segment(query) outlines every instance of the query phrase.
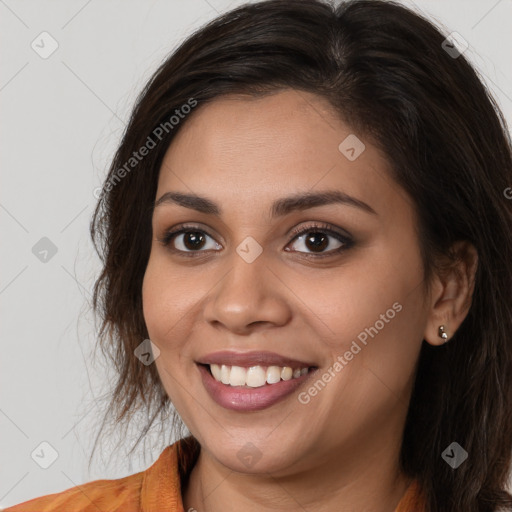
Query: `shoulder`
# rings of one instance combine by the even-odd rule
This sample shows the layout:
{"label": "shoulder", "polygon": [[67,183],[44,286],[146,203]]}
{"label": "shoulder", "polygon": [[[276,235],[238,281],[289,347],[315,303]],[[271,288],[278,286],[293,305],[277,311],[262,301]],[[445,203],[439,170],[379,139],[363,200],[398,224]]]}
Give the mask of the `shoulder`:
{"label": "shoulder", "polygon": [[38,497],[2,510],[4,512],[149,512],[155,510],[164,510],[169,511],[178,510],[181,502],[177,452],[177,448],[182,444],[183,440],[166,447],[153,464],[144,471],[118,479],[108,479],[97,480],[73,487],[58,493]]}
{"label": "shoulder", "polygon": [[427,512],[427,501],[425,496],[421,487],[420,481],[417,479],[413,479],[407,489],[400,502],[394,512]]}
{"label": "shoulder", "polygon": [[141,489],[145,472],[141,472],[123,478],[112,480],[97,480],[73,487],[61,492],[35,498],[3,510],[3,512],[93,512],[115,512],[120,511],[133,512],[140,511],[140,503]]}

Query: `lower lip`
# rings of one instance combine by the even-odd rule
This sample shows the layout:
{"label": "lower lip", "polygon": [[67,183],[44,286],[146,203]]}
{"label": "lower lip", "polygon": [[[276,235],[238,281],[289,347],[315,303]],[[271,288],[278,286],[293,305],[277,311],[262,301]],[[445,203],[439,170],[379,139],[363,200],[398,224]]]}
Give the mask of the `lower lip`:
{"label": "lower lip", "polygon": [[253,411],[265,409],[277,403],[290,395],[306,381],[316,370],[310,370],[307,374],[286,381],[282,380],[274,384],[266,384],[263,386],[255,388],[245,387],[235,387],[216,381],[208,369],[208,368],[202,365],[198,366],[204,386],[212,399],[221,406],[227,409],[238,411]]}

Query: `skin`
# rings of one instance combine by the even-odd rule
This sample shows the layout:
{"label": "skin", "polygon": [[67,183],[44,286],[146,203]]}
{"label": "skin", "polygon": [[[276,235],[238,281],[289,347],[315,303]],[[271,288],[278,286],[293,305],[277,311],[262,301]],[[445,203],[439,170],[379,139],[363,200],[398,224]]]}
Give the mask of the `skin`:
{"label": "skin", "polygon": [[[388,160],[361,134],[356,134],[367,147],[355,161],[349,161],[337,147],[353,130],[339,119],[325,100],[310,93],[287,90],[263,97],[226,96],[196,109],[186,120],[164,157],[155,200],[170,190],[209,197],[223,209],[220,217],[164,202],[153,213],[153,243],[143,285],[144,314],[150,337],[162,352],[155,362],[163,385],[187,427],[203,447],[183,494],[185,510],[230,511],[304,510],[327,511],[393,511],[412,480],[399,471],[398,459],[402,434],[422,339],[439,346],[438,325],[444,324],[450,338],[468,313],[477,256],[471,246],[460,244],[462,259],[455,271],[434,276],[430,293],[426,293],[413,201],[390,177]],[[320,377],[366,328],[374,325],[396,301],[403,307],[308,404],[299,403],[296,393],[267,409],[246,413],[227,410],[216,404],[204,389],[195,360],[217,350],[266,350],[317,364]],[[353,205],[329,204],[270,218],[270,205],[277,199],[301,192],[315,192],[338,189],[370,205],[375,215]],[[336,254],[340,243],[330,235],[328,248],[317,250],[289,232],[295,226],[307,226],[320,221],[352,236],[355,244]],[[187,250],[181,234],[167,248],[159,241],[166,231],[186,221],[203,230],[206,244],[193,259],[171,251],[171,247]],[[250,235],[264,250],[251,264],[242,259],[235,249]],[[257,447],[262,458],[248,469],[236,455],[248,442]],[[331,252],[324,259],[313,255]],[[316,378],[298,391],[307,390]]]}

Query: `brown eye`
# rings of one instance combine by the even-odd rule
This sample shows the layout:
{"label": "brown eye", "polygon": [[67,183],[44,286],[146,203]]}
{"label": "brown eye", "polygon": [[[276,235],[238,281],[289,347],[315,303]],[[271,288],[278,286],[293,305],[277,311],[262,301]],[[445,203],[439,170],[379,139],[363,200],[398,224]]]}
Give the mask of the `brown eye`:
{"label": "brown eye", "polygon": [[[185,253],[200,252],[204,252],[204,250],[217,249],[221,248],[220,244],[216,243],[208,234],[201,230],[186,228],[182,228],[166,233],[160,241],[165,246],[169,246],[172,251]],[[209,247],[208,246],[209,239],[212,241]]]}
{"label": "brown eye", "polygon": [[325,256],[340,252],[352,246],[353,242],[349,237],[336,232],[330,229],[313,226],[309,226],[298,231],[293,243],[291,245],[296,247],[291,251],[312,255]]}
{"label": "brown eye", "polygon": [[[307,235],[300,235],[295,239],[299,242],[299,246],[305,247],[307,251],[310,251],[318,253],[324,252],[328,248],[334,250],[344,246],[344,242],[332,236],[325,233],[312,231]],[[298,252],[304,252],[304,251],[297,249],[293,249]],[[330,242],[330,238],[335,238],[334,242]]]}
{"label": "brown eye", "polygon": [[187,232],[183,234],[183,244],[187,249],[191,250],[195,250],[200,249],[204,246],[205,242],[205,237],[199,232]]}
{"label": "brown eye", "polygon": [[329,243],[329,237],[322,233],[314,232],[309,235],[305,237],[305,244],[308,249],[315,251],[322,251],[328,247]]}

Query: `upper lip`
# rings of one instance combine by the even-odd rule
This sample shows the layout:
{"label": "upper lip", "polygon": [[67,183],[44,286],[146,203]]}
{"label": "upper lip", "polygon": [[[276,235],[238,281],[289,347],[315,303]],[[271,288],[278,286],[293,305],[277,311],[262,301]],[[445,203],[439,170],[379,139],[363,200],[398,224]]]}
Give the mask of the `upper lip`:
{"label": "upper lip", "polygon": [[238,352],[230,351],[220,351],[212,353],[200,358],[196,362],[200,364],[214,364],[245,367],[256,366],[273,366],[299,368],[311,367],[316,365],[309,362],[302,361],[271,352],[265,351]]}

